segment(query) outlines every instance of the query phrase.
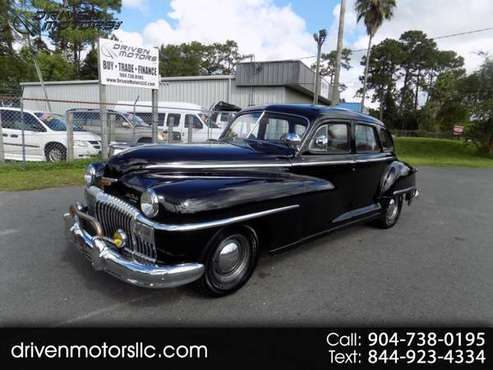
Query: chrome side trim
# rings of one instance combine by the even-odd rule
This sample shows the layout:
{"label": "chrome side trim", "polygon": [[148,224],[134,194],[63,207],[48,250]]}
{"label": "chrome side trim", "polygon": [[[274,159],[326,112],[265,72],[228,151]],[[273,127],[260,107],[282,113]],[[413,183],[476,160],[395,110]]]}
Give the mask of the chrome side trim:
{"label": "chrome side trim", "polygon": [[358,163],[368,163],[373,162],[386,161],[395,158],[391,156],[384,157],[356,160],[333,160],[327,161],[305,162],[279,163],[238,163],[234,164],[228,163],[206,164],[191,164],[176,162],[174,162],[163,164],[144,165],[144,169],[216,169],[255,168],[265,168],[288,167],[308,166],[325,165],[355,164]]}
{"label": "chrome side trim", "polygon": [[411,186],[413,187],[409,187],[404,189],[397,190],[393,192],[393,195],[397,195],[410,192],[416,190],[416,188],[415,186]]}
{"label": "chrome side trim", "polygon": [[364,163],[377,162],[384,161],[395,158],[391,156],[385,156],[387,157],[373,158],[362,160],[357,160],[354,162],[359,163]]}
{"label": "chrome side trim", "polygon": [[283,212],[297,208],[299,208],[298,204],[289,206],[273,209],[257,212],[229,218],[201,223],[187,224],[178,225],[153,223],[153,227],[158,230],[181,232],[186,231],[194,231],[201,230],[214,227],[223,226],[243,221],[245,221],[264,216],[278,213]]}
{"label": "chrome side trim", "polygon": [[332,220],[333,224],[363,216],[378,211],[382,208],[380,204],[375,203],[375,204],[360,208],[351,210],[351,211],[344,213]]}
{"label": "chrome side trim", "polygon": [[148,169],[215,169],[228,168],[232,169],[237,168],[262,168],[285,167],[290,167],[293,165],[289,163],[266,163],[250,164],[252,163],[244,164],[239,164],[241,163],[233,164],[224,163],[220,164],[190,164],[173,162],[168,164],[164,164],[148,165],[143,168]]}
{"label": "chrome side trim", "polygon": [[291,165],[294,167],[314,166],[319,165],[328,165],[347,164],[354,164],[357,162],[354,160],[344,160],[340,161],[334,160],[336,161],[326,161],[300,162],[296,162]]}

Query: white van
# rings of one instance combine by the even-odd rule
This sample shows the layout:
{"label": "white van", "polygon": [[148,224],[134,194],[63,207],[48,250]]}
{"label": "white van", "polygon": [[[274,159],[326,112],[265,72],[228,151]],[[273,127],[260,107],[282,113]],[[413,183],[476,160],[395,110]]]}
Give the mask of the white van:
{"label": "white van", "polygon": [[[65,160],[67,153],[67,128],[63,116],[46,112],[24,110],[22,118],[20,108],[14,108],[0,107],[0,115],[2,130],[4,149],[4,158],[10,160],[23,160],[23,145],[25,149],[25,159],[31,161],[51,161],[53,162]],[[101,138],[93,133],[84,131],[74,125],[74,159],[87,158],[100,154],[101,148]],[[22,128],[24,125],[24,146],[22,140]]]}
{"label": "white van", "polygon": [[[222,132],[221,127],[214,123],[208,123],[208,111],[202,106],[190,103],[178,102],[158,102],[158,121],[160,130],[167,131],[168,125],[173,125],[173,130],[181,133],[181,142],[188,143],[188,128],[192,126],[192,143],[200,143],[218,139]],[[138,101],[135,107],[135,114],[149,124],[152,124],[152,103],[148,101]],[[115,111],[126,112],[134,112],[134,102],[128,101],[119,101],[114,108]]]}

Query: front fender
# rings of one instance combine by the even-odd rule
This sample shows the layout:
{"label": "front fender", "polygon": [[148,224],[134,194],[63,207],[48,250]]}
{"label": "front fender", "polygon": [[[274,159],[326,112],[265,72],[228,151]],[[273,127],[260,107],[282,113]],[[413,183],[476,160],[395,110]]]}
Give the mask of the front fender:
{"label": "front fender", "polygon": [[216,211],[242,205],[274,200],[319,191],[326,191],[334,189],[334,185],[327,181],[316,178],[285,173],[271,174],[273,173],[246,173],[242,174],[234,173],[211,174],[205,175],[182,175],[177,179],[171,175],[167,178],[166,174],[161,174],[160,182],[152,187],[159,197],[161,205],[168,213],[189,215],[207,211]]}

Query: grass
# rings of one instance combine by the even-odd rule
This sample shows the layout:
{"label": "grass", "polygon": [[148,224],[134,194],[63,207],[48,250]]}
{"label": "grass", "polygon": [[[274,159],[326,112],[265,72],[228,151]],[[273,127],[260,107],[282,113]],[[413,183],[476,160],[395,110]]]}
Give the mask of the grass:
{"label": "grass", "polygon": [[0,166],[0,191],[9,191],[32,190],[54,187],[81,185],[83,184],[83,175],[85,167],[93,160],[79,160],[69,163],[56,163],[34,162],[23,164],[19,162],[8,162]]}
{"label": "grass", "polygon": [[400,159],[416,166],[424,165],[433,166],[454,166],[458,167],[489,168],[493,168],[493,157],[482,156],[478,154],[472,145],[465,145],[462,141],[458,140],[406,137],[401,137],[396,139],[396,150]]}
{"label": "grass", "polygon": [[[0,191],[9,191],[32,190],[54,187],[83,185],[84,168],[93,160],[78,160],[73,162],[56,164],[40,162],[23,164],[18,162],[9,162],[0,166]],[[493,168],[493,158],[478,155],[472,147],[464,145],[462,141],[427,138],[414,138],[402,137],[396,139],[396,149],[400,159],[416,166],[428,165],[433,166],[482,167]]]}

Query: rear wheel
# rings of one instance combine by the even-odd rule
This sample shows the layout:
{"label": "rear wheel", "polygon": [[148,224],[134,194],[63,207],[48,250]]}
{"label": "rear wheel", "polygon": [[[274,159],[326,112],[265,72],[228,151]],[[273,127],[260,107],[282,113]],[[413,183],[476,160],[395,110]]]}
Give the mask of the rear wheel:
{"label": "rear wheel", "polygon": [[381,217],[374,222],[374,225],[383,229],[387,229],[393,227],[397,222],[400,216],[402,208],[403,202],[403,197],[400,195],[390,198],[384,202],[384,211]]}
{"label": "rear wheel", "polygon": [[46,146],[45,151],[46,160],[50,162],[56,162],[65,161],[66,159],[66,149],[62,144],[56,143],[51,143]]}
{"label": "rear wheel", "polygon": [[210,295],[218,297],[232,293],[242,287],[249,279],[256,265],[258,245],[257,239],[253,232],[241,229],[219,234],[219,235],[211,245],[205,257],[205,273],[199,281],[199,285],[201,289]]}

